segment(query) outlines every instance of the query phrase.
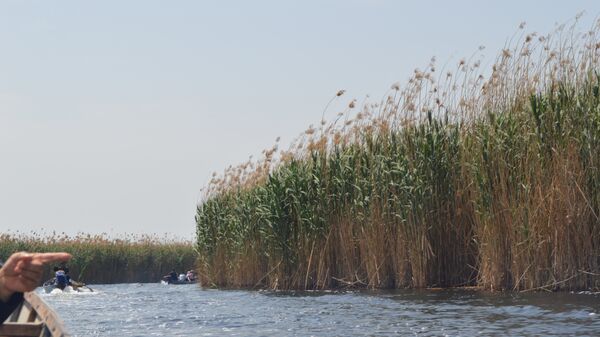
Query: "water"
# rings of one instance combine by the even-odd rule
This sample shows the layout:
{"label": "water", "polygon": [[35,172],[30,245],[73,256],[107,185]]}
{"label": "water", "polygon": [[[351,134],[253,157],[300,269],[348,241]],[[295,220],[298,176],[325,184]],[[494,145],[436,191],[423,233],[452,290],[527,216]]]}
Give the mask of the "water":
{"label": "water", "polygon": [[202,290],[195,285],[120,284],[93,286],[94,293],[41,294],[42,298],[56,310],[73,336],[352,336],[542,336],[600,336],[600,295],[580,293],[491,294],[465,290],[321,293],[282,293],[251,291]]}

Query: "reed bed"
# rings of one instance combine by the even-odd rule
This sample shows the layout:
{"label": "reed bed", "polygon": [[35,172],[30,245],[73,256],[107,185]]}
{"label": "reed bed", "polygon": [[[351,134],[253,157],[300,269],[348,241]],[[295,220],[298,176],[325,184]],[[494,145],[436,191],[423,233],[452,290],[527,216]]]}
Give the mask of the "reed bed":
{"label": "reed bed", "polygon": [[[423,70],[417,69],[404,87],[394,84],[381,102],[350,101],[346,110],[308,129],[284,152],[276,146],[263,152],[264,158],[228,168],[222,175],[214,174],[197,208],[197,248],[200,254],[198,263],[203,284],[224,287],[254,287],[278,289],[323,289],[345,287],[391,288],[476,286],[487,289],[536,290],[599,289],[600,283],[600,132],[599,21],[589,31],[579,32],[578,17],[547,35],[526,32],[524,22],[490,68],[482,70],[479,52],[445,69],[439,69],[434,58]],[[345,92],[339,91],[331,100],[338,100]]]}
{"label": "reed bed", "polygon": [[[195,267],[197,256],[192,243],[153,235],[137,235],[127,234],[118,239],[111,239],[105,234],[98,235],[80,234],[73,236],[53,233],[49,235],[33,233],[0,234],[0,259],[5,260],[13,253],[17,251],[44,252],[58,251],[71,253],[73,257],[68,264],[71,277],[76,280],[91,283],[119,283],[142,282],[158,282],[162,277],[173,269],[180,273]],[[46,269],[46,277],[51,278],[51,265]]]}

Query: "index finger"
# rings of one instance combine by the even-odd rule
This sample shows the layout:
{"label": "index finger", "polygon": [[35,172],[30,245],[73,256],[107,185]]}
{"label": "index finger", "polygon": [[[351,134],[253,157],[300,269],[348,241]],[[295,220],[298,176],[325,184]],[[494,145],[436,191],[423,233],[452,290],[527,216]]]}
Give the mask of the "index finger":
{"label": "index finger", "polygon": [[34,253],[32,257],[32,259],[43,264],[49,263],[52,262],[58,262],[67,261],[71,259],[72,255],[68,253],[62,252],[58,252],[56,253]]}

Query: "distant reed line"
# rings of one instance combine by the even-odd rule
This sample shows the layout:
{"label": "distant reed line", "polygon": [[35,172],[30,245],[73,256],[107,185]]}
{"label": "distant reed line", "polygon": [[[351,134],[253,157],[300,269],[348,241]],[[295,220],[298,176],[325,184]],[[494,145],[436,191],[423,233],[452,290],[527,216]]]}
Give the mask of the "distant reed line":
{"label": "distant reed line", "polygon": [[478,54],[460,61],[453,69],[438,69],[434,58],[424,70],[417,69],[404,88],[395,83],[383,101],[374,103],[353,101],[334,120],[306,130],[287,151],[279,151],[277,145],[263,152],[264,158],[228,168],[222,175],[214,174],[197,209],[197,248],[200,253],[199,266],[203,284],[227,287],[254,287],[284,289],[323,289],[345,287],[387,288],[477,286],[488,289],[534,290],[600,289],[600,97],[598,21],[590,30],[578,33],[577,18],[570,25],[563,25],[547,36],[525,32],[523,23],[510,44],[500,52],[488,76],[484,76]]}
{"label": "distant reed line", "polygon": [[[0,259],[5,260],[15,251],[44,252],[58,251],[71,253],[73,257],[68,266],[73,279],[89,283],[119,283],[142,282],[159,282],[161,278],[173,269],[180,273],[195,267],[196,260],[198,256],[190,242],[182,242],[170,240],[164,240],[156,236],[146,235],[141,236],[129,235],[121,239],[110,239],[103,235],[88,235],[82,234],[72,237],[65,235],[41,235],[33,233],[16,235],[4,234],[0,235]],[[46,277],[51,278],[51,265],[46,269]]]}

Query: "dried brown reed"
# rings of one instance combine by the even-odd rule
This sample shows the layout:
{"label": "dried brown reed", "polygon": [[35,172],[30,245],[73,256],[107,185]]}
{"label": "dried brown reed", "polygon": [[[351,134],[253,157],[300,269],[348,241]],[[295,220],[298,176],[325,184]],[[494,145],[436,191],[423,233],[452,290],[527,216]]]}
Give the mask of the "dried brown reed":
{"label": "dried brown reed", "polygon": [[[482,69],[479,51],[451,67],[438,68],[433,58],[424,70],[416,69],[404,89],[395,83],[380,102],[350,100],[348,108],[329,123],[309,128],[283,153],[276,146],[263,152],[265,158],[226,169],[222,176],[214,176],[197,208],[197,248],[201,254],[199,263],[204,283],[220,286],[313,289],[344,287],[394,288],[475,285],[489,289],[587,289],[600,287],[600,97],[598,69],[600,21],[586,33],[577,33],[577,17],[572,24],[559,26],[552,34],[525,33],[524,23],[508,45],[498,55],[488,74]],[[345,92],[339,91],[331,100],[338,99]]]}

